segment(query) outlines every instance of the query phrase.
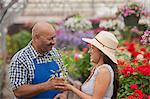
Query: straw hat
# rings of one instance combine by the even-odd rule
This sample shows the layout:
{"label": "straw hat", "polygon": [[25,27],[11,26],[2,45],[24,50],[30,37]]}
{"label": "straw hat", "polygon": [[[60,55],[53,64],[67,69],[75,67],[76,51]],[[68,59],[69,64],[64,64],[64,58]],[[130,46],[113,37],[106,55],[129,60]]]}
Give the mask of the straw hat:
{"label": "straw hat", "polygon": [[98,33],[95,37],[96,38],[91,39],[87,38],[82,38],[82,40],[93,45],[99,49],[106,55],[115,63],[117,64],[117,60],[115,54],[116,49],[118,45],[118,41],[116,37],[115,38],[114,34],[111,33],[106,31],[102,31]]}

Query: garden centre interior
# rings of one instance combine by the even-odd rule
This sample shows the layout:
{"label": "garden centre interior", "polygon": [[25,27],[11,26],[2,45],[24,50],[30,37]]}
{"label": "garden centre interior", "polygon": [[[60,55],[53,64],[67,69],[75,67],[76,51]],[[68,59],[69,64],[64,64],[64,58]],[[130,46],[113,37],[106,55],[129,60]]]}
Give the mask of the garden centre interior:
{"label": "garden centre interior", "polygon": [[[32,28],[34,24],[41,21],[45,21],[52,24],[55,28],[56,32],[56,42],[55,46],[61,54],[64,65],[67,68],[68,74],[72,82],[84,83],[87,77],[89,76],[92,65],[90,62],[90,57],[88,52],[89,48],[88,44],[82,41],[83,37],[93,38],[97,34],[102,31],[109,31],[115,35],[119,42],[116,53],[118,65],[119,83],[119,89],[117,95],[118,99],[150,99],[150,34],[150,0],[0,0],[0,99],[13,99],[14,95],[11,88],[10,88],[8,76],[8,67],[13,56],[16,53],[27,45],[31,41],[32,37]],[[68,99],[79,99],[79,97],[73,93],[69,92]]]}

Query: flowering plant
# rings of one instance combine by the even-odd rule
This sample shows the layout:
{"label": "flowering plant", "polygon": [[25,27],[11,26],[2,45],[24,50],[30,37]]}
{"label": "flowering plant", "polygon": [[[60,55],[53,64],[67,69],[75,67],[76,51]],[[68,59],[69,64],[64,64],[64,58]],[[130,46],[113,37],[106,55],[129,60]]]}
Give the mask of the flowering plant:
{"label": "flowering plant", "polygon": [[68,30],[75,31],[83,31],[88,30],[92,28],[92,23],[88,20],[78,15],[76,15],[74,16],[69,18],[65,21],[64,25]]}
{"label": "flowering plant", "polygon": [[119,29],[123,29],[124,25],[123,23],[122,25],[122,22],[118,20],[103,20],[105,21],[101,21],[99,25],[99,27],[103,27],[107,29],[108,30],[114,30]]}
{"label": "flowering plant", "polygon": [[63,52],[62,54],[62,58],[64,62],[64,64],[68,65],[67,66],[68,72],[70,76],[74,79],[78,80],[82,82],[84,82],[88,76],[90,72],[89,72],[91,67],[89,54],[87,53],[88,49],[89,48],[83,48],[83,49],[82,51],[76,50],[68,50]]}
{"label": "flowering plant", "polygon": [[85,47],[86,45],[86,43],[82,41],[82,38],[89,37],[87,38],[92,38],[94,35],[93,31],[80,31],[72,33],[72,32],[67,30],[63,27],[61,28],[57,31],[58,36],[57,34],[57,42],[56,46],[59,48],[63,48],[64,47],[69,48],[73,49],[71,48],[76,48],[81,49]]}
{"label": "flowering plant", "polygon": [[[134,99],[148,99],[150,91],[149,87],[150,87],[149,83],[150,83],[150,51],[149,53],[150,49],[149,46],[147,49],[143,47],[138,47],[140,46],[133,43],[130,43],[126,42],[125,45],[124,50],[129,51],[127,52],[131,53],[131,57],[129,57],[128,61],[122,59],[118,59],[119,76],[120,86],[119,93],[118,95],[119,99],[121,98]],[[121,50],[122,51],[123,51],[122,47]],[[118,50],[120,50],[119,48]]]}
{"label": "flowering plant", "polygon": [[146,13],[144,9],[142,4],[138,2],[132,2],[128,3],[129,4],[122,6],[124,7],[119,8],[119,10],[118,14],[120,14],[124,17],[126,17],[132,15],[137,15],[135,16],[140,17],[142,15],[146,15]]}
{"label": "flowering plant", "polygon": [[150,30],[146,30],[142,36],[141,37],[141,43],[147,45],[145,44],[150,45]]}

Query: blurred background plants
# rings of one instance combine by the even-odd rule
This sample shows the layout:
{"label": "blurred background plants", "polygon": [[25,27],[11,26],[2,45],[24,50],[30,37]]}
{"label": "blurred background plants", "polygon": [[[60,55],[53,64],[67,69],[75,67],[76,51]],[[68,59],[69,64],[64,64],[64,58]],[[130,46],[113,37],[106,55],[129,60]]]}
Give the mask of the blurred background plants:
{"label": "blurred background plants", "polygon": [[88,55],[87,50],[89,49],[85,48],[81,51],[77,50],[63,51],[62,56],[64,63],[68,70],[69,74],[73,79],[81,81],[83,83],[89,75],[90,72],[89,72],[91,68],[90,60],[89,53]]}
{"label": "blurred background plants", "polygon": [[30,33],[27,31],[20,31],[22,32],[15,33],[15,34],[11,36],[9,35],[6,36],[7,46],[8,55],[11,57],[18,51],[23,48],[28,44],[31,39],[31,33]]}

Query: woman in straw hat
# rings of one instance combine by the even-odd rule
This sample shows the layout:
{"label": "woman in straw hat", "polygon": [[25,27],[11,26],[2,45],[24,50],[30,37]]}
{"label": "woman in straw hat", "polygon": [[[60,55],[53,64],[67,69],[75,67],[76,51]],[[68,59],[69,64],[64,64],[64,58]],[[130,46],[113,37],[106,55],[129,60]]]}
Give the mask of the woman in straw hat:
{"label": "woman in straw hat", "polygon": [[117,68],[116,63],[117,65],[117,60],[115,56],[115,52],[118,45],[118,41],[115,36],[111,33],[106,31],[102,31],[96,35],[95,38],[91,39],[86,38],[82,38],[82,40],[90,44],[91,44],[91,46],[89,52],[91,61],[94,65],[90,75],[88,78],[81,87],[81,90],[80,90],[73,86],[69,84],[65,84],[65,85],[67,88],[67,89],[72,91],[76,94],[83,99],[115,99],[117,96],[117,92],[119,85],[118,79]]}

